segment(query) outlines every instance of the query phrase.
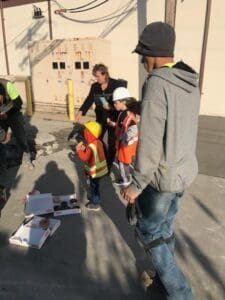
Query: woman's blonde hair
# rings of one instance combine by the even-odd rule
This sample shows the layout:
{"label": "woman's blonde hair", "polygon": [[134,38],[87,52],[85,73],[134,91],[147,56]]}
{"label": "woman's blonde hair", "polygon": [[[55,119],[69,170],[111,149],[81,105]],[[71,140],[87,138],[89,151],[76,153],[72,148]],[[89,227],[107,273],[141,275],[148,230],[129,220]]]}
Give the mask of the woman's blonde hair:
{"label": "woman's blonde hair", "polygon": [[109,74],[108,67],[106,65],[99,63],[101,64],[95,64],[92,71],[92,75],[95,76],[96,72],[99,71],[102,75],[106,75],[107,80],[109,78]]}

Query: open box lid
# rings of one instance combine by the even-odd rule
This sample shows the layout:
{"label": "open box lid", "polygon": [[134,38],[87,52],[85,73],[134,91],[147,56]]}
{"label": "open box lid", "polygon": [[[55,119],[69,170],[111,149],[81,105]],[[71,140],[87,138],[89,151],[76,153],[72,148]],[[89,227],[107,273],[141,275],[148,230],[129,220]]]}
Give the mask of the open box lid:
{"label": "open box lid", "polygon": [[[16,232],[9,238],[9,243],[14,244],[26,247],[31,247],[35,248],[40,249],[49,235],[52,236],[52,235],[57,229],[60,225],[62,221],[55,219],[47,219],[43,217],[40,217],[36,216],[31,219],[27,221],[25,220],[20,226]],[[43,221],[47,220],[47,226],[48,227],[44,228],[41,226],[41,221],[45,220]]]}
{"label": "open box lid", "polygon": [[28,195],[26,196],[24,212],[26,216],[35,215],[39,215],[51,213],[54,211],[53,204],[53,198],[51,193],[45,193],[47,194]]}

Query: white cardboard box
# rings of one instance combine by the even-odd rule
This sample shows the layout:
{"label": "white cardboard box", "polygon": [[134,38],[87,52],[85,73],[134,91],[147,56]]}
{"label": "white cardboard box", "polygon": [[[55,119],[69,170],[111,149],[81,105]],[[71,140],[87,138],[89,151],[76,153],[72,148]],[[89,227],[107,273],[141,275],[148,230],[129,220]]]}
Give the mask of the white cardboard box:
{"label": "white cardboard box", "polygon": [[73,194],[69,195],[65,195],[53,196],[54,210],[54,216],[59,216],[72,214],[76,214],[81,213],[81,210],[76,199],[76,194]]}
{"label": "white cardboard box", "polygon": [[[58,228],[61,224],[61,220],[50,218],[48,218],[49,224],[48,228],[50,229],[50,235],[51,237]],[[28,226],[32,226],[35,227],[35,226],[40,227],[39,224],[41,220],[45,219],[47,218],[43,217],[35,216],[31,221],[30,225],[29,224],[28,222],[27,224]]]}
{"label": "white cardboard box", "polygon": [[53,203],[53,197],[51,193],[45,193],[47,194],[28,195],[26,196],[24,212],[26,216],[39,215],[52,213],[54,212]]}
{"label": "white cardboard box", "polygon": [[30,247],[40,249],[46,240],[48,236],[51,236],[61,224],[61,220],[52,219],[48,219],[49,221],[49,226],[47,229],[43,229],[40,225],[40,221],[44,219],[46,219],[42,217],[38,217],[36,216],[30,220],[26,223],[26,222],[22,224],[14,234],[9,238],[9,243],[14,244],[26,247]]}

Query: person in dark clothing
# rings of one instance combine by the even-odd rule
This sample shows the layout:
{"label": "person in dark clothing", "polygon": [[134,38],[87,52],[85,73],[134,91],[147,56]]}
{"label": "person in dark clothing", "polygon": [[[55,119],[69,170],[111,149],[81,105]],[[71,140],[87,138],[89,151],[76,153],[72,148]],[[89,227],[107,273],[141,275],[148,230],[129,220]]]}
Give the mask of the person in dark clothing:
{"label": "person in dark clothing", "polygon": [[9,142],[11,138],[12,132],[11,133],[11,128],[8,128],[7,132],[2,128],[0,126],[0,217],[1,215],[1,211],[5,204],[7,200],[6,191],[6,186],[5,188],[6,182],[6,166],[7,168],[6,163],[5,154],[3,146]]}
{"label": "person in dark clothing", "polygon": [[112,99],[112,94],[114,90],[118,87],[126,87],[128,83],[124,80],[118,80],[111,78],[109,74],[108,69],[104,64],[96,64],[93,68],[92,73],[96,80],[96,82],[92,84],[90,91],[87,97],[75,116],[75,121],[79,122],[82,115],[84,116],[92,105],[95,104],[96,121],[101,124],[102,128],[102,134],[100,138],[102,139],[107,131],[108,135],[107,148],[107,154],[106,152],[108,167],[110,168],[114,160],[116,151],[115,148],[115,129],[107,124],[107,118],[115,122],[117,120],[118,114],[114,107]]}
{"label": "person in dark clothing", "polygon": [[5,180],[5,176],[7,167],[5,153],[4,149],[4,145],[8,143],[9,142],[11,138],[12,132],[10,126],[7,131],[7,133],[0,125],[0,185],[4,185],[3,181]]}
{"label": "person in dark clothing", "polygon": [[[22,104],[22,100],[15,87],[12,82],[4,79],[0,78],[0,126],[7,132],[8,128],[11,128],[13,134],[16,139],[18,147],[18,155],[17,160],[19,165],[22,161],[24,151],[29,153],[27,140],[24,125],[24,120],[23,116],[21,112]],[[5,151],[4,150],[4,145],[0,144],[1,152]]]}

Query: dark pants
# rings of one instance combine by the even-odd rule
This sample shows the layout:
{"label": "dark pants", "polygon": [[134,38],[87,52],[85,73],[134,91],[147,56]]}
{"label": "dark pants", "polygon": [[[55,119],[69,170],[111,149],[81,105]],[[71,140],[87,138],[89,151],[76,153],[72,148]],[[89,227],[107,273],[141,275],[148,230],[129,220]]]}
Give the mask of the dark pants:
{"label": "dark pants", "polygon": [[23,116],[21,112],[16,112],[8,117],[5,122],[6,122],[7,126],[11,128],[14,136],[16,139],[18,146],[18,150],[22,157],[23,152],[29,152],[27,141],[27,137],[26,136],[24,120]]}
{"label": "dark pants", "polygon": [[23,116],[21,112],[17,112],[7,116],[9,117],[5,120],[1,120],[0,124],[3,128],[7,128],[10,127],[17,142],[18,150],[18,156],[22,159],[23,152],[29,152],[28,147],[26,134],[24,124],[24,120]]}
{"label": "dark pants", "polygon": [[5,186],[6,174],[7,168],[6,157],[4,145],[0,143],[0,185],[1,183],[4,187]]}
{"label": "dark pants", "polygon": [[106,155],[107,164],[109,169],[110,169],[115,158],[116,151],[115,146],[116,137],[115,136],[115,128],[110,126],[102,125],[101,123],[102,127],[102,134],[100,138],[103,141],[103,139],[107,131],[107,145],[103,142],[104,145],[104,147]]}
{"label": "dark pants", "polygon": [[89,199],[91,203],[95,204],[99,204],[100,200],[99,183],[99,178],[94,178],[90,177],[90,199]]}
{"label": "dark pants", "polygon": [[[13,133],[13,135],[16,139],[17,145],[17,154],[15,160],[18,164],[20,164],[22,160],[23,154],[25,152],[29,152],[24,124],[24,119],[22,113],[18,112],[17,112],[7,116],[9,117],[5,120],[0,120],[0,126],[6,130],[9,126],[10,127]],[[7,166],[6,155],[6,146],[2,144],[0,144],[0,178],[4,178],[6,171]]]}

